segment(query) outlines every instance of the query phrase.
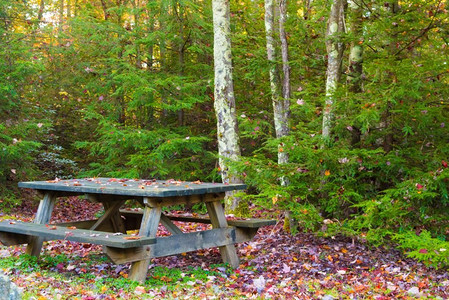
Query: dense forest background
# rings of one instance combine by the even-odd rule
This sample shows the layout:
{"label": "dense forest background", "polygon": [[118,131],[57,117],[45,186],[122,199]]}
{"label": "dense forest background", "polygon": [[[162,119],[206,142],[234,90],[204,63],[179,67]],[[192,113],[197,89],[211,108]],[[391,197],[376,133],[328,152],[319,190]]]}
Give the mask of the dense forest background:
{"label": "dense forest background", "polygon": [[[449,64],[449,3],[441,0],[408,0],[402,1],[358,0],[350,1],[310,0],[286,1],[284,19],[279,17],[283,9],[274,8],[275,26],[280,18],[286,35],[267,31],[266,7],[262,1],[230,1],[233,78],[241,157],[231,163],[233,172],[249,186],[247,194],[241,196],[240,213],[248,213],[248,207],[262,208],[287,214],[299,226],[285,226],[289,231],[305,230],[327,235],[343,234],[377,244],[392,241],[411,255],[436,266],[449,265],[449,169]],[[18,203],[17,181],[90,176],[221,181],[217,149],[217,125],[214,109],[214,86],[212,5],[210,1],[194,0],[0,0],[0,178],[1,206],[5,210]],[[291,93],[288,98],[288,134],[277,136],[273,111],[273,67],[288,66]],[[267,38],[272,33],[275,50],[288,45],[288,62],[276,55],[267,58]],[[339,71],[331,77],[332,65]],[[281,155],[289,158],[278,164]]]}

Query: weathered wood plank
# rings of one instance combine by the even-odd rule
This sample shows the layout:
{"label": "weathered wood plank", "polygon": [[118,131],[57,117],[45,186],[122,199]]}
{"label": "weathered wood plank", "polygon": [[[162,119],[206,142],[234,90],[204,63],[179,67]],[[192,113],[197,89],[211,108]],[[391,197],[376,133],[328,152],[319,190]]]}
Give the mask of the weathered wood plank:
{"label": "weathered wood plank", "polygon": [[172,235],[181,234],[183,233],[176,225],[172,223],[170,219],[164,214],[161,214],[161,222],[163,225]]}
{"label": "weathered wood plank", "polygon": [[32,237],[38,237],[44,240],[55,240],[60,239],[78,242],[103,245],[120,248],[140,247],[140,246],[152,244],[156,242],[156,238],[141,237],[143,236],[137,237],[129,235],[115,235],[110,233],[81,229],[71,229],[59,226],[29,223],[19,222],[1,221],[0,224],[0,232],[9,232],[9,233],[25,235]]}
{"label": "weathered wood plank", "polygon": [[185,182],[170,180],[164,181],[129,179],[101,178],[88,178],[84,179],[78,179],[50,181],[19,182],[19,187],[24,188],[31,188],[36,190],[55,191],[68,193],[85,194],[104,194],[145,197],[168,197],[204,194],[219,193],[223,193],[229,191],[245,189],[247,185],[241,184],[205,183],[193,182]]}
{"label": "weathered wood plank", "polygon": [[[56,195],[52,192],[47,192],[44,197],[40,202],[34,221],[34,223],[39,224],[45,224],[49,222],[56,200]],[[34,256],[39,257],[43,242],[43,238],[39,236],[34,236],[30,238],[30,239],[26,249],[26,254]]]}
{"label": "weathered wood plank", "polygon": [[226,193],[214,193],[212,194],[196,194],[190,195],[174,196],[162,198],[160,197],[148,197],[147,200],[153,206],[159,206],[157,205],[166,206],[172,206],[182,204],[191,205],[202,202],[206,203],[208,202],[219,201],[223,199]]}
{"label": "weathered wood plank", "polygon": [[231,227],[226,228],[221,228],[203,231],[179,234],[166,237],[161,237],[157,238],[157,242],[152,246],[128,249],[119,249],[108,247],[103,248],[104,253],[115,263],[119,264],[154,258],[178,254],[208,248],[232,244],[237,240],[235,228]]}
{"label": "weathered wood plank", "polygon": [[[269,219],[263,219],[251,218],[253,219],[239,220],[227,220],[228,225],[238,227],[254,228],[258,228],[264,226],[275,225],[277,221]],[[204,218],[184,216],[180,216],[166,215],[166,217],[173,221],[188,222],[198,223],[211,224],[211,220],[208,218]],[[131,222],[137,222],[139,219],[139,224],[142,217],[142,211],[137,211],[121,210],[120,213],[124,216],[126,220],[134,220]]]}
{"label": "weathered wood plank", "polygon": [[[224,228],[228,227],[227,221],[225,217],[224,210],[220,201],[216,201],[214,202],[207,202],[206,205],[211,222],[214,228]],[[236,250],[234,243],[218,247],[219,248],[222,258],[225,263],[229,263],[231,267],[236,268],[239,266],[239,259]]]}
{"label": "weathered wood plank", "polygon": [[0,232],[0,242],[5,246],[10,246],[24,244],[28,244],[30,239],[30,236],[19,234],[7,232]]}
{"label": "weathered wood plank", "polygon": [[[162,207],[158,205],[153,206],[151,202],[148,198],[144,198],[145,208],[144,206],[143,216],[139,233],[140,235],[152,238],[155,238],[160,220],[161,215],[162,211]],[[131,267],[129,278],[136,281],[143,283],[145,280],[150,262],[150,259],[147,259],[134,262]]]}
{"label": "weathered wood plank", "polygon": [[103,224],[103,223],[110,222],[115,232],[119,232],[126,233],[124,224],[123,223],[120,217],[119,210],[119,208],[123,205],[125,201],[123,200],[119,200],[121,201],[110,202],[112,203],[105,201],[101,201],[104,207],[105,211],[105,212],[90,229],[91,230],[96,230],[99,226]]}

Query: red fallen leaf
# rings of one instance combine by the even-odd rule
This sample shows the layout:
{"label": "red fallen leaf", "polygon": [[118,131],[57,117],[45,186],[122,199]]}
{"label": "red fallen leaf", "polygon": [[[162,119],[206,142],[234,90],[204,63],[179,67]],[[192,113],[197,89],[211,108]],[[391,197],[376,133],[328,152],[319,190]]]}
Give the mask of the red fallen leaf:
{"label": "red fallen leaf", "polygon": [[417,189],[419,190],[423,188],[423,185],[422,185],[418,183],[419,184],[416,184]]}
{"label": "red fallen leaf", "polygon": [[82,184],[78,183],[74,183],[73,186],[82,186]]}
{"label": "red fallen leaf", "polygon": [[58,228],[55,226],[49,226],[47,225],[48,230],[55,230]]}
{"label": "red fallen leaf", "polygon": [[444,160],[442,160],[442,162],[441,162],[443,167],[446,168],[448,167],[448,163]]}
{"label": "red fallen leaf", "polygon": [[426,254],[428,253],[428,250],[423,248],[424,249],[420,249],[419,252],[419,253]]}
{"label": "red fallen leaf", "polygon": [[10,222],[8,223],[12,225],[16,224],[14,221],[12,221]]}

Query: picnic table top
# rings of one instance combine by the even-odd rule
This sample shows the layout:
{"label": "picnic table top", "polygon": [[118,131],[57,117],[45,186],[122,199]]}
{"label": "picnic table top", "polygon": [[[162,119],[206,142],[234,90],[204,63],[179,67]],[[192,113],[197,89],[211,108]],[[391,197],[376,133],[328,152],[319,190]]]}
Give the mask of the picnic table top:
{"label": "picnic table top", "polygon": [[82,194],[108,194],[130,196],[153,197],[161,197],[182,196],[203,194],[216,193],[237,190],[242,190],[246,188],[245,184],[206,183],[198,181],[192,182],[173,180],[172,179],[166,180],[124,179],[120,178],[86,178],[82,179],[56,180],[41,181],[19,182],[18,186],[22,188],[28,188],[45,191],[53,191],[70,192]]}

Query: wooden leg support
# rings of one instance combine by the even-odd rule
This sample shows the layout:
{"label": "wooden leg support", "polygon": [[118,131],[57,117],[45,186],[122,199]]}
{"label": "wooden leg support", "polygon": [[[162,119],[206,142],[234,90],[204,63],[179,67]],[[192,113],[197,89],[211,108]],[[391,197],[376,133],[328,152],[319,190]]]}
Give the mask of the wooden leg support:
{"label": "wooden leg support", "polygon": [[[160,220],[161,216],[162,208],[161,206],[157,206],[151,207],[146,198],[144,199],[145,205],[141,226],[139,233],[139,235],[144,236],[151,237],[155,238]],[[132,263],[129,278],[132,280],[144,283],[146,278],[147,273],[150,262],[150,258]],[[151,252],[151,246],[149,246]]]}
{"label": "wooden leg support", "polygon": [[[39,224],[46,224],[50,221],[52,210],[53,212],[54,205],[56,201],[56,197],[53,193],[49,192],[45,194],[44,199],[40,201],[37,213],[35,217],[34,223]],[[41,237],[31,236],[28,244],[26,250],[26,254],[34,256],[39,257],[42,246],[44,239]]]}
{"label": "wooden leg support", "polygon": [[[220,201],[216,201],[212,202],[207,202],[206,205],[211,222],[214,228],[224,228],[228,227],[227,221],[225,217],[224,210],[222,206]],[[219,247],[220,252],[224,263],[229,263],[230,267],[237,268],[239,265],[239,259],[237,255],[236,249],[234,244],[231,244]]]}

